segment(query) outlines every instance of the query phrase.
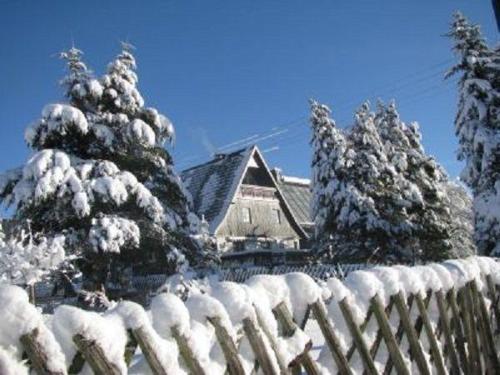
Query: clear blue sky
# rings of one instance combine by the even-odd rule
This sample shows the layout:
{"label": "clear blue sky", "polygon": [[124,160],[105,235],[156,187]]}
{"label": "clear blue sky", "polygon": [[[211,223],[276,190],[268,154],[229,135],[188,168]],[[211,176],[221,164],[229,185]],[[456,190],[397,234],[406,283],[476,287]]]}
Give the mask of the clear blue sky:
{"label": "clear blue sky", "polygon": [[452,176],[456,176],[462,166],[454,160],[456,144],[453,132],[457,90],[452,82],[443,82],[442,72],[452,64],[451,43],[442,35],[447,32],[452,12],[459,9],[473,21],[482,25],[482,30],[491,44],[499,41],[490,0],[468,0],[298,1],[212,1],[202,0],[166,1],[46,1],[0,0],[0,171],[22,164],[30,154],[22,139],[25,127],[38,117],[43,105],[63,100],[57,83],[64,73],[63,63],[56,58],[58,52],[71,46],[72,41],[85,52],[86,62],[98,73],[102,73],[106,64],[119,51],[119,40],[128,40],[136,46],[141,91],[148,104],[156,107],[173,121],[177,132],[177,141],[172,153],[180,169],[207,160],[211,149],[248,137],[274,135],[259,142],[262,149],[275,149],[266,153],[269,164],[281,166],[287,174],[309,176],[310,155],[307,100],[312,97],[331,105],[336,122],[342,126],[350,125],[355,107],[368,98],[375,104],[376,98],[399,100],[401,114],[406,121],[419,121],[423,132],[425,148],[443,164]]}

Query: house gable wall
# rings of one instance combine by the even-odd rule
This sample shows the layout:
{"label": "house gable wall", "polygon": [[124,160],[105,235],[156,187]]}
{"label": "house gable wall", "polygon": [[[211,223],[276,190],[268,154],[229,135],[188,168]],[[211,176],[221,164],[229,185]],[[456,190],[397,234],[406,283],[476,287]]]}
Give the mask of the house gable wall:
{"label": "house gable wall", "polygon": [[[286,215],[282,203],[275,196],[275,192],[273,198],[250,197],[242,194],[241,190],[250,187],[247,185],[242,185],[237,197],[231,205],[228,213],[216,232],[216,237],[223,239],[228,237],[235,238],[249,237],[268,238],[272,238],[277,240],[287,247],[294,247],[294,242],[299,240],[300,236],[290,223],[288,215]],[[244,217],[246,215],[245,210],[249,210],[250,216],[250,222],[245,222]],[[278,210],[280,219],[279,223],[277,219],[277,212],[272,210]]]}

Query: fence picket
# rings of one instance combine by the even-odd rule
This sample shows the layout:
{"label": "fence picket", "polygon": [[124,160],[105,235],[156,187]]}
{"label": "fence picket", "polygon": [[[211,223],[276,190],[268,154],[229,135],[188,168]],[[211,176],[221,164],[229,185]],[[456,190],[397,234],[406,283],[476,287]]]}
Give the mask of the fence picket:
{"label": "fence picket", "polygon": [[[377,332],[375,340],[370,349],[370,355],[375,359],[383,337],[380,328]],[[387,307],[385,308],[385,312],[388,317],[390,317],[392,313],[394,303],[394,299],[391,297],[390,301]]]}
{"label": "fence picket", "polygon": [[244,331],[248,339],[257,360],[262,369],[263,373],[266,375],[278,375],[272,363],[270,353],[267,352],[265,343],[262,336],[260,332],[253,321],[249,318],[244,318],[243,323]]}
{"label": "fence picket", "polygon": [[419,312],[420,316],[422,317],[423,325],[425,331],[429,342],[433,360],[436,366],[437,372],[438,374],[443,375],[447,374],[447,373],[441,351],[440,351],[435,333],[430,322],[424,302],[420,294],[417,294],[415,297],[416,302]]}
{"label": "fence picket", "polygon": [[489,273],[486,277],[487,287],[488,287],[489,297],[491,301],[491,307],[494,313],[496,324],[495,334],[498,334],[500,331],[500,314],[496,290],[493,280],[490,274]]}
{"label": "fence picket", "polygon": [[464,373],[468,373],[471,367],[468,354],[465,347],[465,335],[462,322],[458,305],[456,292],[454,288],[451,288],[448,294],[449,303],[452,311],[453,319],[453,330],[455,333],[455,344],[457,348],[462,365],[462,369]]}
{"label": "fence picket", "polygon": [[[394,296],[396,308],[397,308],[402,324],[410,345],[410,349],[414,357],[420,372],[422,374],[430,375],[430,370],[426,360],[414,326],[412,324],[408,308],[401,292],[400,292],[395,295]],[[423,300],[419,294],[415,294],[415,298],[418,307],[420,300],[423,306]],[[420,310],[420,316],[423,321],[423,317]]]}
{"label": "fence picket", "polygon": [[[404,332],[404,328],[402,323],[400,319],[398,326],[395,336],[396,341],[398,345],[400,345]],[[392,359],[393,358],[389,357],[386,363],[386,365],[383,374],[386,375],[390,375],[392,371],[393,365]],[[414,299],[414,296],[415,295],[411,294],[408,296],[407,303],[409,311],[411,311]],[[390,299],[393,301],[393,298]]]}
{"label": "fence picket", "polygon": [[31,364],[35,370],[38,375],[61,375],[65,373],[57,371],[52,371],[47,365],[48,359],[47,355],[48,355],[44,349],[43,345],[41,345],[38,339],[39,333],[39,329],[35,328],[30,332],[21,336],[20,341],[23,346],[26,353],[31,362]]}
{"label": "fence picket", "polygon": [[391,330],[388,318],[385,312],[383,304],[379,296],[375,295],[371,301],[371,305],[373,310],[383,337],[393,362],[398,374],[407,375],[411,375],[406,365],[401,352],[399,348],[395,339],[394,335]]}
{"label": "fence picket", "polygon": [[219,317],[212,317],[207,320],[213,325],[218,342],[222,350],[226,360],[228,368],[228,373],[231,375],[244,375],[245,373],[238,352],[236,345],[233,340],[233,339],[225,327],[222,325]]}
{"label": "fence picket", "polygon": [[[469,290],[466,284],[465,286],[458,291],[458,300],[461,314],[463,318],[465,335],[467,340],[467,345],[469,358],[470,374],[482,374],[482,369],[477,337],[477,331],[474,318],[474,309],[472,301],[468,292]],[[472,309],[472,314],[468,309]]]}
{"label": "fence picket", "polygon": [[[371,318],[373,313],[371,308],[368,308],[364,322],[360,325],[360,329],[363,334]],[[350,346],[350,347],[346,355],[347,360],[350,361],[356,349],[356,347],[354,343]]]}
{"label": "fence picket", "polygon": [[313,314],[317,321],[330,352],[339,370],[342,375],[351,375],[352,373],[347,360],[342,351],[336,334],[329,320],[325,310],[325,307],[321,301],[317,301],[311,305]]}
{"label": "fence picket", "polygon": [[354,320],[352,312],[348,302],[346,298],[341,301],[339,301],[339,305],[352,337],[358,351],[361,357],[366,371],[370,374],[377,374],[379,373],[370,354],[370,352],[359,327]]}
{"label": "fence picket", "polygon": [[102,348],[93,340],[87,339],[81,334],[77,334],[73,336],[73,341],[93,371],[97,375],[120,375],[121,371],[114,364],[109,361],[104,352]]}
{"label": "fence picket", "polygon": [[[282,326],[285,336],[292,336],[299,327],[297,325],[294,321],[291,313],[285,303],[283,301],[273,309],[273,312]],[[302,364],[307,373],[311,375],[319,375],[320,372],[315,362],[311,357],[309,351],[312,345],[311,341],[309,345],[304,348],[303,352],[299,354],[296,363]],[[294,365],[292,362],[292,368]]]}
{"label": "fence picket", "polygon": [[81,352],[77,351],[74,356],[68,370],[68,374],[77,374],[81,372],[85,363],[85,359],[82,354]]}
{"label": "fence picket", "polygon": [[179,349],[180,354],[191,374],[196,375],[205,375],[205,371],[201,365],[198,359],[195,355],[191,347],[190,347],[188,339],[182,334],[177,326],[171,327],[171,332],[172,336],[176,342]]}
{"label": "fence picket", "polygon": [[[423,320],[421,316],[419,315],[415,323],[415,330],[417,334],[417,338],[420,339],[420,337],[423,327]],[[426,310],[427,309],[429,305],[432,298],[432,293],[428,292],[427,291],[426,297],[424,302],[425,306]]]}
{"label": "fence picket", "polygon": [[454,344],[451,330],[449,317],[447,311],[445,299],[442,291],[440,288],[435,294],[443,330],[445,341],[445,348],[447,349],[448,357],[451,363],[451,371],[452,375],[456,375],[460,374],[460,365],[459,365],[457,352]]}
{"label": "fence picket", "polygon": [[140,328],[132,329],[131,331],[141,350],[154,375],[166,375],[168,374],[166,370],[161,363],[151,342],[150,343],[149,337],[146,333],[143,327],[138,327]]}
{"label": "fence picket", "polygon": [[282,374],[286,374],[288,372],[287,365],[282,357],[281,353],[278,349],[278,345],[275,337],[271,333],[268,328],[261,316],[259,311],[254,306],[254,310],[257,318],[257,322],[270,343],[272,349],[276,358],[279,367]]}
{"label": "fence picket", "polygon": [[478,289],[476,280],[472,280],[469,285],[473,300],[478,313],[477,316],[478,323],[483,345],[483,356],[487,365],[488,369],[487,373],[493,374],[496,370],[500,369],[500,364],[497,356],[493,334],[491,330],[490,321],[487,308],[483,297]]}

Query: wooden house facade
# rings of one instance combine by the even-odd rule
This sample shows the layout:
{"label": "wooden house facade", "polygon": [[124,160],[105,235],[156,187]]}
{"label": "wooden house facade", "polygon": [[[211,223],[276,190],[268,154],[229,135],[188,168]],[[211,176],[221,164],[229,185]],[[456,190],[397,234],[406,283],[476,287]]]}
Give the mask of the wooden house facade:
{"label": "wooden house facade", "polygon": [[247,261],[253,264],[275,262],[282,262],[284,257],[292,258],[297,257],[306,252],[312,225],[308,209],[310,197],[309,184],[307,180],[285,177],[277,170],[270,170],[262,154],[255,145],[232,153],[216,155],[213,160],[186,170],[180,173],[185,185],[191,195],[195,212],[208,222],[209,232],[215,239],[216,247],[226,262],[238,262]]}

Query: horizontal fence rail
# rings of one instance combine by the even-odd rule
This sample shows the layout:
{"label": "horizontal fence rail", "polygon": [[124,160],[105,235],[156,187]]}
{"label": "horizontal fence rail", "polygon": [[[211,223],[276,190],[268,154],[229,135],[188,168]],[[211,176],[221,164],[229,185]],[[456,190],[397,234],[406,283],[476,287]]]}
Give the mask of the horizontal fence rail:
{"label": "horizontal fence rail", "polygon": [[180,298],[173,293],[161,293],[154,297],[148,310],[130,301],[116,302],[104,313],[89,312],[72,306],[59,306],[52,315],[43,315],[30,303],[24,290],[14,286],[0,286],[0,373],[5,374],[74,374],[89,370],[97,374],[223,374],[238,375],[259,373],[268,374],[412,374],[494,374],[499,372],[500,312],[499,308],[500,264],[491,258],[473,257],[423,266],[407,267],[403,266],[381,267],[353,271],[343,280],[333,277],[318,282],[304,273],[295,272],[282,275],[254,275],[242,283],[218,281],[192,288]]}

